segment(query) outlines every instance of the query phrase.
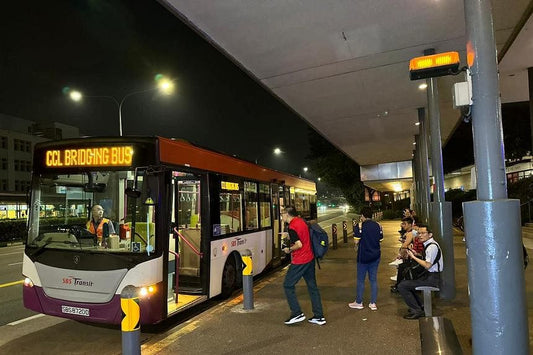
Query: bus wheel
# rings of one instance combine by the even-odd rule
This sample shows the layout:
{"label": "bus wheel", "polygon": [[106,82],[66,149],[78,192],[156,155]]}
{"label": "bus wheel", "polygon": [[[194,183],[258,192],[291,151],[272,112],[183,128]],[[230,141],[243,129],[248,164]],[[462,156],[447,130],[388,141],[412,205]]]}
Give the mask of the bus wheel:
{"label": "bus wheel", "polygon": [[234,255],[230,255],[227,260],[224,267],[222,278],[222,290],[221,294],[223,298],[228,298],[232,293],[236,287],[237,277],[237,271],[235,259]]}

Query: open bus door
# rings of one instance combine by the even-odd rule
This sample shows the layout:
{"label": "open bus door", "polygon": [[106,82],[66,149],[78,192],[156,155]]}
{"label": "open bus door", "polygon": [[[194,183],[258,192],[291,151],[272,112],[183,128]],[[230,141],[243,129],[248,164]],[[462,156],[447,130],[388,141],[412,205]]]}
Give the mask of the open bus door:
{"label": "open bus door", "polygon": [[281,248],[281,240],[283,231],[281,218],[280,197],[280,185],[275,183],[271,184],[272,194],[272,202],[271,200],[272,208],[273,229],[272,248],[273,251],[272,256],[272,262],[273,266],[278,266],[281,262],[282,253]]}
{"label": "open bus door", "polygon": [[206,299],[202,282],[201,272],[205,272],[202,267],[202,215],[201,202],[202,180],[200,176],[189,173],[172,171],[172,190],[171,194],[173,230],[169,237],[168,292],[168,315],[187,308]]}

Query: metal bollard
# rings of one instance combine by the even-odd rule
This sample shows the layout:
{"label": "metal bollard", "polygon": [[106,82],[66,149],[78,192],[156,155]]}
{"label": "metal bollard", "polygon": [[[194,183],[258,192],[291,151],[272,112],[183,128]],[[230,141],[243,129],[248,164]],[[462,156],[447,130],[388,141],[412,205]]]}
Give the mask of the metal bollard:
{"label": "metal bollard", "polygon": [[341,222],[343,223],[343,242],[346,243],[348,242],[347,235],[347,222],[345,221]]}
{"label": "metal bollard", "polygon": [[253,270],[252,255],[250,251],[244,251],[241,255],[243,263],[243,269],[242,273],[243,277],[243,294],[244,310],[250,310],[254,309],[253,290]]}
{"label": "metal bollard", "polygon": [[140,336],[140,310],[138,294],[138,289],[133,286],[126,286],[121,293],[121,307],[123,314],[121,325],[122,335],[122,355],[141,355]]}
{"label": "metal bollard", "polygon": [[333,249],[337,249],[337,226],[334,222],[334,224],[332,224],[332,233]]}

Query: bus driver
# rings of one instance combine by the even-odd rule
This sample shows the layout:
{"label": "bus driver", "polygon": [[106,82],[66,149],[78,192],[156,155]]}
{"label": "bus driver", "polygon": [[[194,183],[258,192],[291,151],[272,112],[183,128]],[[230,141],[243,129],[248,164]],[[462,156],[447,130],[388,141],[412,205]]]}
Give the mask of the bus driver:
{"label": "bus driver", "polygon": [[97,245],[100,246],[105,245],[105,238],[109,237],[110,234],[115,234],[113,223],[108,219],[103,217],[104,211],[103,207],[100,205],[93,205],[91,212],[91,217],[86,226],[87,230],[92,234],[96,235],[97,241]]}

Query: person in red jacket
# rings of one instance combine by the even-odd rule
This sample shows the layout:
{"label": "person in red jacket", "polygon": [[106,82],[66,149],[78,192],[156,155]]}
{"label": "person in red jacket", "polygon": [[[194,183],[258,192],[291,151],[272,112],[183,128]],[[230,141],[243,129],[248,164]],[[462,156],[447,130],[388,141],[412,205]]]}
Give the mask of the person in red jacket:
{"label": "person in red jacket", "polygon": [[311,244],[308,225],[302,218],[298,217],[295,207],[286,207],[282,213],[283,221],[289,224],[288,231],[290,239],[290,246],[283,248],[284,253],[291,254],[291,262],[284,281],[284,288],[291,313],[291,315],[284,323],[288,325],[304,321],[306,318],[300,307],[296,296],[295,287],[299,280],[303,277],[306,282],[312,305],[314,316],[308,320],[311,323],[321,325],[326,323],[323,313],[322,305],[319,290],[317,286],[315,272],[315,262]]}
{"label": "person in red jacket", "polygon": [[104,211],[103,207],[100,205],[93,205],[91,212],[91,217],[86,226],[87,230],[92,234],[96,235],[97,241],[97,245],[101,246],[104,245],[105,247],[105,238],[109,237],[110,234],[115,234],[113,223],[108,219],[103,217]]}

